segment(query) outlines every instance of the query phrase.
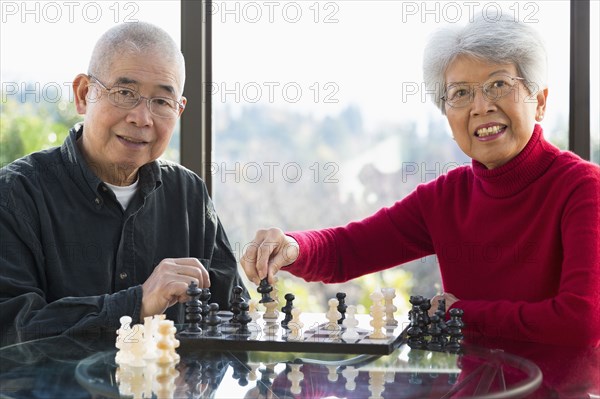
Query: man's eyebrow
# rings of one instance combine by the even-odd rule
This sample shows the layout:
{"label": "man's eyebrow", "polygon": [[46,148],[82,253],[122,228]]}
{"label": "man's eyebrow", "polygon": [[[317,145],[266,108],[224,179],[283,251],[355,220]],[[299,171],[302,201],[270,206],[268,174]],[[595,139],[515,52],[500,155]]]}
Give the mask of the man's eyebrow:
{"label": "man's eyebrow", "polygon": [[[115,82],[115,85],[124,84],[140,84],[137,80],[126,77],[118,77]],[[171,94],[176,94],[175,89],[173,86],[169,85],[163,85],[161,84],[157,86]]]}

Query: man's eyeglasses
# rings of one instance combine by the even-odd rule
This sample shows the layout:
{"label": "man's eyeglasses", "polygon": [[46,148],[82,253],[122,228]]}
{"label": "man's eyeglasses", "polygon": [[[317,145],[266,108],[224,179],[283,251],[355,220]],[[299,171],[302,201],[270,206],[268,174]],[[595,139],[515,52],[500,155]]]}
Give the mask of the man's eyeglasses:
{"label": "man's eyeglasses", "polygon": [[155,97],[149,98],[141,96],[139,92],[133,89],[121,86],[115,86],[108,88],[94,76],[88,75],[90,79],[92,79],[104,90],[108,93],[108,99],[111,104],[119,108],[126,109],[134,109],[142,100],[146,100],[148,108],[153,115],[162,118],[176,118],[180,115],[180,110],[184,108],[184,105],[178,101],[167,97]]}
{"label": "man's eyeglasses", "polygon": [[[479,84],[465,83],[458,83],[447,86],[445,95],[440,98],[452,107],[457,108],[465,107],[473,100]],[[518,80],[524,80],[524,78],[518,77],[513,77],[506,75],[501,75],[495,77],[481,86],[483,94],[488,101],[494,102],[507,95],[513,90]]]}

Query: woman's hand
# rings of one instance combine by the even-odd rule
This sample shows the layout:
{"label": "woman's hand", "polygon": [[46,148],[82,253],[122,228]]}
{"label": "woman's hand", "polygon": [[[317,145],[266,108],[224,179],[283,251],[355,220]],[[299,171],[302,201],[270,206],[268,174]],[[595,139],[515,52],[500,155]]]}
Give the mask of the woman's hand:
{"label": "woman's hand", "polygon": [[262,279],[267,277],[270,284],[275,284],[274,276],[281,268],[294,262],[299,257],[299,245],[293,238],[285,235],[281,229],[277,228],[270,228],[257,231],[255,237],[251,242],[240,260],[241,265],[245,272],[249,280],[258,285]]}

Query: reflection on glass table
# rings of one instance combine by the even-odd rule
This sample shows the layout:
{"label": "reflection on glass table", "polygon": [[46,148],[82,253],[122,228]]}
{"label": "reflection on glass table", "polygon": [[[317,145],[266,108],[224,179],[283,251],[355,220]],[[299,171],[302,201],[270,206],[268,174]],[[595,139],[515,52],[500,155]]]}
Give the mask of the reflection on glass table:
{"label": "reflection on glass table", "polygon": [[465,344],[461,355],[410,349],[404,345],[389,355],[377,356],[272,352],[241,352],[179,351],[181,358],[179,364],[151,365],[138,369],[119,367],[115,362],[115,336],[72,337],[60,336],[0,348],[0,397],[15,398],[106,398],[133,397],[134,391],[139,397],[206,398],[362,398],[375,397],[390,398],[447,398],[462,397],[499,398],[525,397],[530,398],[599,398],[600,350],[547,346],[530,343],[484,340]]}
{"label": "reflection on glass table", "polygon": [[[115,351],[98,353],[80,362],[76,369],[76,379],[94,395],[113,397],[150,397],[154,394],[157,398],[336,398],[399,398],[403,397],[422,398],[452,398],[456,397],[505,398],[522,397],[532,392],[540,385],[542,378],[539,368],[528,361],[501,351],[492,351],[467,347],[462,355],[410,349],[404,346],[390,355],[347,356],[318,354],[304,354],[269,352],[208,352],[183,354],[178,364],[163,364],[149,363],[144,367],[117,366],[114,361]],[[468,364],[468,373],[463,370],[464,364]]]}

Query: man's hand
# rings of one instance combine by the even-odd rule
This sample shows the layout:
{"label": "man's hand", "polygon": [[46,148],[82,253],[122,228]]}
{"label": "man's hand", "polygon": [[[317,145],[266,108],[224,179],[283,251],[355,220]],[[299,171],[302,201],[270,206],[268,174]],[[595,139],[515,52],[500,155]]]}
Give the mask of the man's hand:
{"label": "man's hand", "polygon": [[255,237],[246,250],[240,260],[240,262],[249,280],[258,285],[263,278],[268,277],[269,284],[274,284],[274,276],[281,268],[294,262],[299,257],[299,245],[293,238],[285,235],[281,229],[276,228],[258,230]]}
{"label": "man's hand", "polygon": [[190,283],[193,281],[201,288],[206,288],[210,287],[210,279],[207,271],[197,258],[169,258],[161,261],[155,268],[152,273],[142,285],[143,294],[140,320],[143,321],[145,317],[164,313],[167,308],[178,302],[182,303],[189,299],[186,292]]}

